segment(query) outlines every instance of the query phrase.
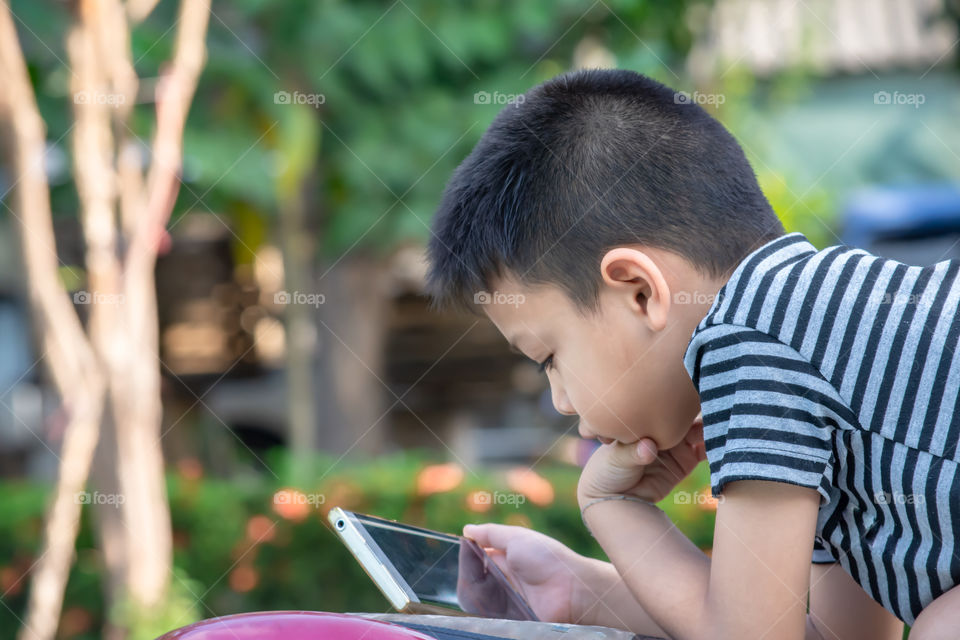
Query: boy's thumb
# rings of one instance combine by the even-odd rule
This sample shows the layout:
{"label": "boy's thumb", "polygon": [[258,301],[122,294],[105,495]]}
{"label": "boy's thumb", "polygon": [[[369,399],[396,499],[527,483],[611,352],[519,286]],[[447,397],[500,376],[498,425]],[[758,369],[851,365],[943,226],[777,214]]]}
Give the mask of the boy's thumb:
{"label": "boy's thumb", "polygon": [[503,535],[497,535],[501,533],[496,530],[497,526],[489,523],[482,524],[468,524],[463,527],[463,535],[472,539],[482,547],[497,547]]}
{"label": "boy's thumb", "polygon": [[463,527],[463,535],[472,539],[482,547],[487,548],[505,549],[518,530],[518,528],[513,526],[494,523],[485,523],[481,524],[468,524]]}
{"label": "boy's thumb", "polygon": [[641,439],[636,446],[636,454],[639,464],[646,465],[652,464],[656,460],[658,451],[656,444],[651,439]]}

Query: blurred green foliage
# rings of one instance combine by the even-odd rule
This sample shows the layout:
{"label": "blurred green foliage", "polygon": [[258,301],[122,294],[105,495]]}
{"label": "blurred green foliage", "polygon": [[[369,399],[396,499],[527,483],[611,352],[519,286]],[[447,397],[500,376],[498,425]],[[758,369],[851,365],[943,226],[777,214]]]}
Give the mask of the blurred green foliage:
{"label": "blurred green foliage", "polygon": [[[322,261],[335,259],[346,251],[387,251],[407,241],[427,238],[431,215],[452,169],[470,150],[502,105],[475,101],[477,92],[516,94],[569,68],[578,46],[590,43],[609,54],[617,66],[638,70],[679,89],[693,90],[683,66],[692,41],[688,15],[703,15],[709,0],[670,2],[621,0],[599,3],[582,0],[508,2],[489,0],[448,3],[435,0],[360,0],[352,2],[337,0],[215,0],[207,39],[208,59],[186,129],[184,175],[174,217],[195,211],[217,213],[236,233],[236,257],[244,263],[264,240],[281,203],[299,188],[308,212],[308,226]],[[761,83],[743,68],[731,68],[714,87],[700,87],[726,96],[715,114],[738,136],[787,231],[802,231],[818,246],[834,244],[833,215],[837,203],[824,188],[798,189],[792,167],[770,166],[762,114],[804,98],[812,80],[809,70],[796,69]],[[12,0],[22,28],[21,36],[51,140],[68,150],[71,115],[63,38],[71,19],[64,7],[30,0]],[[131,132],[148,152],[153,119],[149,85],[171,53],[177,1],[162,0],[153,14],[131,34],[137,72],[145,79]],[[55,209],[59,215],[74,215],[77,200],[67,169],[53,188]],[[309,149],[317,158],[308,160],[290,149]],[[267,223],[248,224],[253,215]]]}
{"label": "blurred green foliage", "polygon": [[[723,96],[723,101],[712,114],[735,136],[752,166],[760,186],[787,232],[801,232],[816,246],[821,248],[840,243],[835,227],[839,203],[837,196],[818,180],[803,188],[797,178],[802,169],[801,165],[776,163],[770,159],[776,155],[771,147],[778,141],[771,116],[787,105],[793,104],[809,96],[817,77],[809,69],[793,68],[761,82],[748,70],[740,66],[733,66],[708,90]],[[794,162],[804,162],[805,158],[799,157]]]}
{"label": "blurred green foliage", "polygon": [[[684,12],[704,0],[657,2],[653,0],[552,0],[443,2],[436,0],[229,0],[215,0],[210,21],[207,64],[190,114],[185,137],[184,185],[179,196],[174,217],[193,211],[212,212],[228,220],[251,208],[269,219],[277,213],[277,178],[285,173],[284,142],[299,135],[322,138],[315,169],[303,186],[321,256],[337,256],[347,250],[381,251],[410,239],[422,241],[446,180],[503,105],[477,103],[476,92],[516,94],[569,68],[577,46],[587,40],[612,53],[615,63],[674,85],[681,84],[683,59],[692,42]],[[68,148],[71,116],[63,39],[71,19],[64,5],[30,0],[11,0],[51,139]],[[133,60],[143,83],[132,129],[148,154],[152,123],[150,84],[172,52],[177,1],[162,0],[153,14],[132,33]],[[57,213],[74,216],[77,198],[66,170],[53,189]],[[283,97],[315,103],[317,123],[306,124]],[[238,227],[240,245],[255,249],[262,237],[246,237]]]}
{"label": "blurred green foliage", "polygon": [[[254,476],[230,481],[204,477],[199,465],[183,465],[168,480],[174,532],[176,570],[170,605],[160,618],[144,622],[135,637],[148,637],[197,619],[248,611],[292,609],[335,611],[388,611],[390,606],[327,526],[325,514],[334,505],[458,534],[465,524],[491,521],[532,527],[558,539],[582,554],[604,558],[600,548],[582,525],[574,493],[580,469],[562,465],[545,466],[537,471],[553,485],[555,497],[548,505],[493,503],[486,512],[471,511],[469,497],[473,491],[511,492],[503,472],[466,473],[461,483],[451,490],[418,497],[418,475],[431,460],[426,454],[404,453],[382,460],[340,465],[331,457],[316,460],[314,479],[296,488],[309,499],[306,504],[276,504],[278,493],[295,490],[272,476]],[[0,639],[13,638],[26,605],[27,581],[24,575],[36,559],[41,536],[41,520],[50,487],[7,481],[0,489],[0,591],[5,592],[0,609]],[[90,506],[85,508],[76,561],[68,584],[60,637],[87,640],[98,638],[105,616],[100,579],[100,558],[90,526]],[[660,504],[701,549],[711,546],[715,512],[701,499],[709,493],[705,462],[676,489],[683,497],[669,497]],[[286,458],[280,456],[270,464],[285,478]]]}

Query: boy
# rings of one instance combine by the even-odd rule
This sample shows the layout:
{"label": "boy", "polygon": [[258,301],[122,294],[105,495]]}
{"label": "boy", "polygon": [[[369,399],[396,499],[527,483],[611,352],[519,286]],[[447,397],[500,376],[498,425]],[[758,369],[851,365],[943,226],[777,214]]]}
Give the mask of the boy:
{"label": "boy", "polygon": [[[446,186],[429,247],[431,293],[438,304],[482,309],[515,348],[535,361],[548,377],[557,411],[579,417],[579,434],[603,443],[585,466],[577,491],[583,518],[613,564],[581,557],[553,539],[525,529],[491,524],[466,527],[465,533],[490,549],[544,619],[604,624],[672,638],[900,638],[906,621],[913,639],[960,638],[960,414],[957,410],[960,382],[958,260],[914,268],[841,245],[818,251],[799,233],[785,234],[737,143],[718,122],[665,86],[630,71],[587,70],[563,75],[529,91],[523,101],[505,107]],[[705,456],[710,465],[712,492],[719,501],[711,558],[695,547],[656,505]]]}

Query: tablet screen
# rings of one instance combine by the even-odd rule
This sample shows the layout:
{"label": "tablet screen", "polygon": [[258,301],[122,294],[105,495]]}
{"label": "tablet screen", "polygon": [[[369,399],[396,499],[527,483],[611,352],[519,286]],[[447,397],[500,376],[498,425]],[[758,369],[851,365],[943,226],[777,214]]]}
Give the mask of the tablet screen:
{"label": "tablet screen", "polygon": [[475,542],[468,539],[418,528],[361,514],[354,514],[358,524],[362,525],[383,554],[422,602],[454,608],[469,614],[517,620],[537,620],[530,608],[510,585],[499,569]]}

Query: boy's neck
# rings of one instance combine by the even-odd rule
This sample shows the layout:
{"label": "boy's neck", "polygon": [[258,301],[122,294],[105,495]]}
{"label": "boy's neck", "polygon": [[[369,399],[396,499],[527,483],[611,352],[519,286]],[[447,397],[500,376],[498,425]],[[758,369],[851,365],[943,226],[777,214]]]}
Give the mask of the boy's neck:
{"label": "boy's neck", "polygon": [[713,305],[719,291],[729,279],[729,274],[717,279],[703,277],[698,274],[693,277],[686,279],[680,283],[674,294],[677,321],[681,324],[678,328],[684,331],[684,335],[691,335],[696,328],[705,317]]}
{"label": "boy's neck", "polygon": [[643,249],[655,256],[671,289],[675,316],[680,325],[677,329],[682,329],[689,336],[708,313],[719,291],[728,281],[736,267],[732,268],[720,277],[715,278],[704,276],[686,259],[674,253],[665,250],[647,248]]}

